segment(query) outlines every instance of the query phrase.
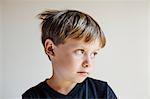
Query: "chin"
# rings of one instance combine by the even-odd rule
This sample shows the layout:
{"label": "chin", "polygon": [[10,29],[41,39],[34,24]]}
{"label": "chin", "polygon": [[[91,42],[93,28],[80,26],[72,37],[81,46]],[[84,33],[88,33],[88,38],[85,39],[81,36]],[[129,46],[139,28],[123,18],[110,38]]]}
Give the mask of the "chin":
{"label": "chin", "polygon": [[88,77],[83,77],[85,78],[80,78],[76,80],[76,83],[81,83]]}

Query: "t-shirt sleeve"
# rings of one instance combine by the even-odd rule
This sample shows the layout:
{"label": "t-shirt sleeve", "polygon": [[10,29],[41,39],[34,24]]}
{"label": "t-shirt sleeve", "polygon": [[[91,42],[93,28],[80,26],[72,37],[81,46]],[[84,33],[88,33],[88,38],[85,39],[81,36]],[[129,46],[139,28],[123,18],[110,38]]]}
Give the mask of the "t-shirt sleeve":
{"label": "t-shirt sleeve", "polygon": [[107,99],[119,99],[117,97],[109,85],[107,83]]}

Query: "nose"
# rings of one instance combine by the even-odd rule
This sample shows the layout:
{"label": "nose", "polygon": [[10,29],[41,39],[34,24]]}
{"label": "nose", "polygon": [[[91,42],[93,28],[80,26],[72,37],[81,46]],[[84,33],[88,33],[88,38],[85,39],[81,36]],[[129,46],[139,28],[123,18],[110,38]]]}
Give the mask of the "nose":
{"label": "nose", "polygon": [[82,67],[86,68],[92,66],[92,60],[90,56],[91,55],[85,55],[84,60],[82,64]]}

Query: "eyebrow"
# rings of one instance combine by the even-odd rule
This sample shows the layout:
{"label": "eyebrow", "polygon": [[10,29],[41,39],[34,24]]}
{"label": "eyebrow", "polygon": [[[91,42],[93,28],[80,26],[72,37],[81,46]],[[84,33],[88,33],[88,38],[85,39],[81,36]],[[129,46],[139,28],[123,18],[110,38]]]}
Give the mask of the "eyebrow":
{"label": "eyebrow", "polygon": [[[82,47],[82,48],[86,49],[83,45],[79,45],[78,47]],[[96,49],[92,50],[94,51],[100,51],[100,48]]]}
{"label": "eyebrow", "polygon": [[100,51],[100,48],[99,48],[94,51]]}

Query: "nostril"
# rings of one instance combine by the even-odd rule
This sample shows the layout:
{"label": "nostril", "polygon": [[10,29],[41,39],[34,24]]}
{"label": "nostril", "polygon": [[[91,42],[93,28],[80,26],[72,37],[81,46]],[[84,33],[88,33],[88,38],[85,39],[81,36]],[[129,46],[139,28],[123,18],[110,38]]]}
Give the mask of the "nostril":
{"label": "nostril", "polygon": [[88,65],[87,63],[83,63],[82,66],[83,67],[85,68],[89,66]]}

